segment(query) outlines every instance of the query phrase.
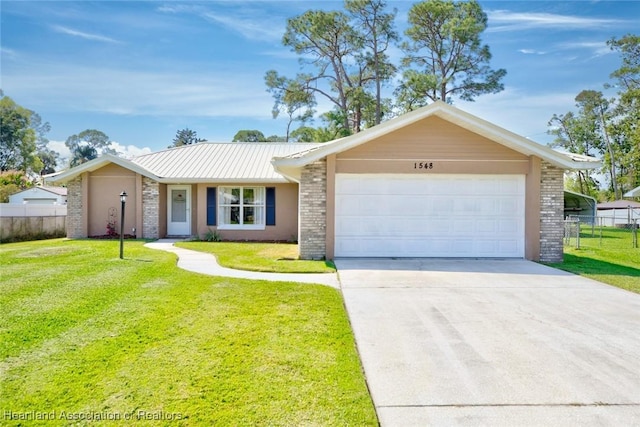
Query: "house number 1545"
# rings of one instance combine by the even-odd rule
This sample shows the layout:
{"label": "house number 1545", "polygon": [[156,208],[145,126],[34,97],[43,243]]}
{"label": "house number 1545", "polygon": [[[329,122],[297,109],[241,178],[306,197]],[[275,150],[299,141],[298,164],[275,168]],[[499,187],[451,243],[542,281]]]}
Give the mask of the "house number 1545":
{"label": "house number 1545", "polygon": [[414,169],[433,169],[433,162],[414,162]]}

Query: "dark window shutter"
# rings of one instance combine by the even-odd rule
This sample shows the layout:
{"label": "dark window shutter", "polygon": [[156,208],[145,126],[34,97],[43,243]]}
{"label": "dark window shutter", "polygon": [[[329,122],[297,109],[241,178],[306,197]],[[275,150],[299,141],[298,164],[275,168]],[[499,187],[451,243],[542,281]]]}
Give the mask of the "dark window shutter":
{"label": "dark window shutter", "polygon": [[276,216],[275,195],[275,187],[266,187],[266,226],[276,226]]}
{"label": "dark window shutter", "polygon": [[216,187],[207,187],[207,199],[206,203],[207,207],[207,225],[212,226],[217,226],[216,217]]}

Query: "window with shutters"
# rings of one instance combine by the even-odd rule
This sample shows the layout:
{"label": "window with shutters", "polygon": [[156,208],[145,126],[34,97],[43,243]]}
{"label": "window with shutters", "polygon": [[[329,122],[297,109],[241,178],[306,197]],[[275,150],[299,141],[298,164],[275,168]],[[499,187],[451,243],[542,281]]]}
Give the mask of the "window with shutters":
{"label": "window with shutters", "polygon": [[265,187],[219,187],[218,196],[218,228],[223,229],[264,229],[265,225]]}

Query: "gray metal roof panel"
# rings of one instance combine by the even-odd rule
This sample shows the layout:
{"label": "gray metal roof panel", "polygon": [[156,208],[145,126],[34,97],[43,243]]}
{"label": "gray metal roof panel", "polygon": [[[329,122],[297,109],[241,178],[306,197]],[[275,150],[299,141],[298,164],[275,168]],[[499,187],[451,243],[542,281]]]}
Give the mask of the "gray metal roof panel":
{"label": "gray metal roof panel", "polygon": [[287,156],[302,151],[317,147],[319,143],[203,143],[179,147],[144,155],[134,158],[132,162],[148,170],[160,178],[169,179],[228,181],[256,180],[261,182],[270,181],[284,181],[283,177],[275,171],[270,161],[275,157]]}

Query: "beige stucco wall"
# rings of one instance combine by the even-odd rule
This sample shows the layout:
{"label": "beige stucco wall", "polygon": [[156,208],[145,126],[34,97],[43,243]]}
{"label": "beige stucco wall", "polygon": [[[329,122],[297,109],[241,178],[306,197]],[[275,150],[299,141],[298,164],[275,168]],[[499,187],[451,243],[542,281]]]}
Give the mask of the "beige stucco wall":
{"label": "beige stucco wall", "polygon": [[[494,174],[498,173],[511,174],[526,174],[529,168],[529,158],[524,155],[437,117],[430,117],[350,150],[337,154],[335,172],[340,173],[401,173],[406,174],[447,173]],[[434,162],[433,168],[428,171],[414,167],[420,162]]]}
{"label": "beige stucco wall", "polygon": [[88,215],[87,230],[88,236],[97,236],[106,234],[107,223],[110,219],[110,212],[115,213],[116,230],[119,234],[121,210],[120,194],[123,190],[128,194],[125,207],[124,234],[131,234],[134,227],[138,228],[137,215],[139,211],[138,207],[139,197],[137,193],[137,178],[136,173],[114,164],[110,164],[88,174],[88,198],[87,203]]}
{"label": "beige stucco wall", "polygon": [[[275,187],[276,207],[276,226],[265,226],[265,230],[220,230],[215,226],[206,226],[206,195],[208,187],[230,186],[229,184],[203,183],[195,185],[192,189],[192,211],[194,215],[192,222],[194,233],[203,238],[209,230],[217,230],[224,240],[281,241],[286,241],[297,238],[298,232],[298,185],[291,183],[281,184],[245,183],[241,186]],[[165,200],[165,212],[166,210],[166,198]]]}
{"label": "beige stucco wall", "polygon": [[[69,209],[76,213],[71,222],[69,237],[81,237],[105,235],[110,209],[114,214],[118,233],[120,225],[120,193],[125,190],[128,195],[126,204],[124,230],[126,234],[130,234],[135,226],[137,237],[159,238],[167,236],[167,184],[159,184],[134,172],[111,163],[95,171],[85,174],[70,183],[71,191],[73,195]],[[265,230],[219,230],[220,235],[226,240],[245,240],[284,241],[296,239],[298,234],[298,184],[280,184],[246,183],[246,186],[276,187],[276,226],[265,226]],[[206,225],[206,187],[216,187],[229,184],[203,183],[189,185],[191,189],[191,234],[204,237],[210,227]],[[157,193],[157,206],[145,200],[145,190],[147,199]],[[216,230],[217,226],[210,229]]]}
{"label": "beige stucco wall", "polygon": [[[439,173],[450,174],[521,174],[526,176],[525,215],[525,258],[539,261],[541,252],[541,162],[539,158],[530,157],[453,124],[438,117],[430,117],[352,149],[327,158],[327,211],[326,228],[327,258],[334,258],[335,212],[335,173],[388,173],[411,174]],[[433,168],[426,170],[414,167],[421,162],[433,163]]]}

